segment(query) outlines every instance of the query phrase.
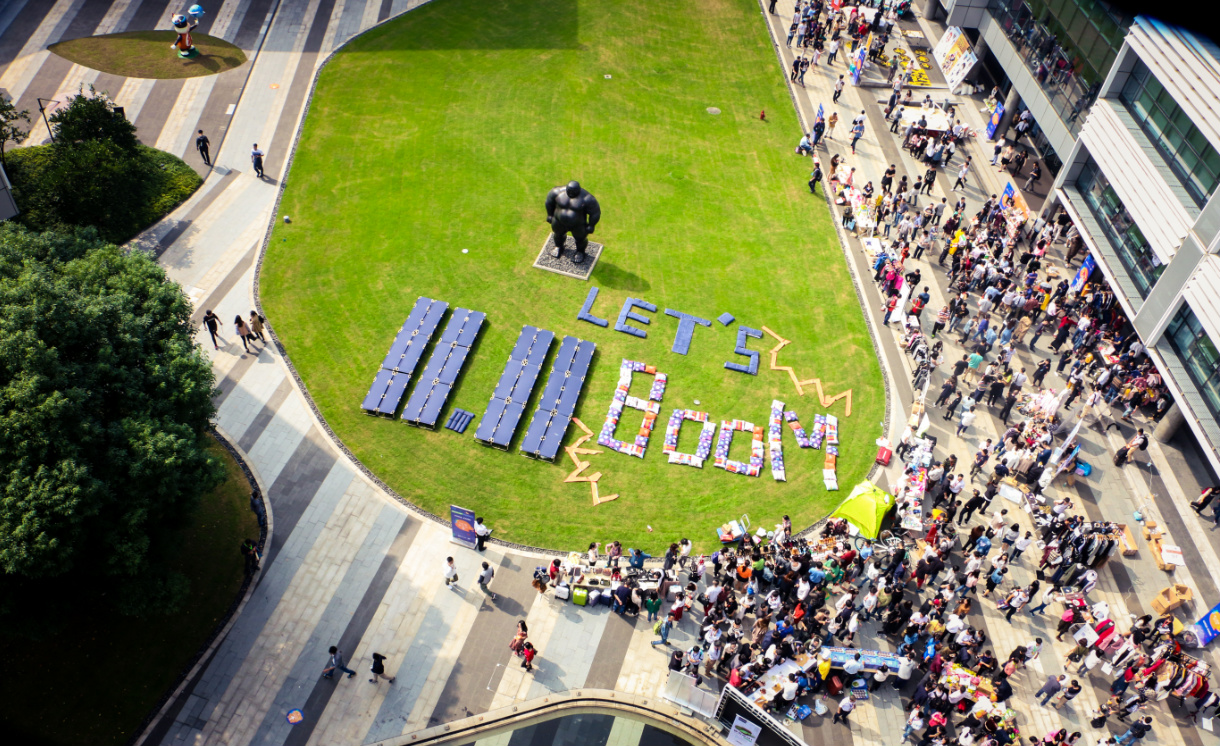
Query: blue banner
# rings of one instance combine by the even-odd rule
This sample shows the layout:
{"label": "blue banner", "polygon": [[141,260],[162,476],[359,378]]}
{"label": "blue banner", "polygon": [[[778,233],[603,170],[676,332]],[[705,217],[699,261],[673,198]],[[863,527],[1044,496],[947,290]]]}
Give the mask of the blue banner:
{"label": "blue banner", "polygon": [[1080,268],[1071,282],[1069,287],[1072,292],[1079,292],[1088,280],[1092,270],[1096,268],[1096,263],[1091,254],[1086,256],[1083,260]]}
{"label": "blue banner", "polygon": [[1220,603],[1214,607],[1202,618],[1191,627],[1190,631],[1196,639],[1199,647],[1205,646],[1220,634]]}
{"label": "blue banner", "polygon": [[1003,102],[997,100],[994,109],[988,122],[986,130],[987,138],[991,140],[995,139],[996,133],[1000,122],[1005,112]]}
{"label": "blue banner", "polygon": [[476,516],[474,512],[451,504],[450,509],[450,516],[452,528],[452,541],[472,548],[476,547],[476,534],[474,528]]}
{"label": "blue banner", "polygon": [[818,107],[815,119],[815,123],[818,121],[824,121],[824,109],[822,104],[819,104]]}

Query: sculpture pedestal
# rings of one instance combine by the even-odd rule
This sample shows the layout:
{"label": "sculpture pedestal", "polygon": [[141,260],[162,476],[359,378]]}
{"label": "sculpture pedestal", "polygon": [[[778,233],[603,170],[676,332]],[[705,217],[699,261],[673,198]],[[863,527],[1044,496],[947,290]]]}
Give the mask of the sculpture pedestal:
{"label": "sculpture pedestal", "polygon": [[575,252],[575,240],[571,236],[567,237],[564,251],[558,259],[550,255],[554,249],[554,234],[548,234],[545,243],[532,267],[586,281],[592,273],[603,249],[603,245],[590,240],[586,249],[584,261],[577,265],[572,259]]}

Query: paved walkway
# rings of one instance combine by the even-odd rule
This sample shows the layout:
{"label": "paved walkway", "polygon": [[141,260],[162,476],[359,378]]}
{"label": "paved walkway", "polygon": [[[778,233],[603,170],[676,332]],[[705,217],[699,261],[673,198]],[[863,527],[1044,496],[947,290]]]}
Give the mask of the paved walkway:
{"label": "paved walkway", "polygon": [[[446,528],[422,519],[386,494],[333,444],[274,345],[248,355],[230,333],[218,351],[201,335],[220,380],[218,426],[245,454],[271,504],[273,536],[257,586],[228,633],[175,698],[143,743],[307,744],[372,743],[553,691],[595,686],[654,697],[666,675],[666,653],[649,645],[652,629],[644,622],[539,597],[528,585],[536,557],[492,547],[483,556],[450,545]],[[362,29],[417,6],[417,0],[229,0],[209,10],[203,29],[245,49],[253,64],[218,76],[190,81],[126,80],[78,68],[44,51],[59,39],[129,29],[162,28],[179,4],[156,0],[12,0],[0,4],[0,85],[26,109],[36,97],[56,97],[89,82],[112,93],[138,126],[143,140],[181,155],[207,175],[200,192],[141,239],[197,304],[228,319],[253,307],[255,262],[315,67],[331,49]],[[1188,564],[1175,578],[1192,585],[1204,605],[1217,597],[1217,542],[1182,502],[1207,475],[1190,453],[1153,445],[1147,452],[1160,475],[1149,508],[1187,553]],[[1148,493],[1146,464],[1118,472],[1105,454],[1120,438],[1092,432],[1085,437],[1096,477],[1077,483],[1075,498],[1090,516],[1128,516]],[[1144,613],[1146,600],[1168,581],[1142,549],[1140,557],[1110,561],[1098,592],[1118,613]],[[874,89],[848,89],[841,101],[841,117],[866,108],[870,129],[851,164],[874,181],[890,161],[914,170],[882,126]],[[896,743],[902,720],[901,703],[888,690],[863,707],[849,729],[855,744]],[[1086,714],[1105,690],[1099,677],[1071,709],[1055,712],[1016,702],[1027,736],[1061,726],[1089,732]],[[1021,617],[1011,627],[990,607],[973,614],[1001,655],[1036,635],[1052,640],[1053,619]],[[1193,745],[1217,741],[1162,704],[1151,709],[1157,723],[1151,741]],[[526,618],[542,658],[532,676],[520,670],[506,648],[517,619]],[[880,348],[902,408],[912,401],[907,364],[889,331],[880,332]],[[816,67],[794,98],[809,122],[819,102],[830,106],[831,70]],[[1042,675],[1061,672],[1065,646],[1053,644],[1017,682],[1020,695],[1032,693]],[[334,681],[318,678],[331,643],[344,649],[358,676]],[[799,730],[809,744],[843,743],[847,729],[813,718]],[[365,673],[373,650],[386,654],[397,684],[369,684]],[[472,582],[483,559],[497,567],[496,602],[483,597]],[[212,138],[216,169],[206,170],[193,151],[191,133],[202,127]],[[267,182],[251,177],[246,156],[253,141],[268,151]],[[977,170],[967,196],[974,210],[985,192],[997,191],[993,172]],[[957,439],[934,416],[934,431],[949,450],[964,458],[977,447]],[[441,560],[453,553],[462,579],[460,591],[446,590],[441,582]],[[859,285],[874,326],[879,299],[870,282]],[[847,242],[848,254],[858,274],[864,262],[856,242]],[[305,723],[289,727],[284,714],[295,707],[305,711]],[[678,646],[690,641],[695,627],[686,625],[670,637]],[[972,439],[996,431],[986,418]],[[925,277],[940,283],[944,274],[924,266]],[[1202,607],[1198,603],[1180,613],[1189,622]],[[861,644],[889,647],[869,632]],[[778,35],[783,20],[765,16]],[[1028,581],[1028,566],[1015,572]],[[975,163],[984,161],[975,142]]]}

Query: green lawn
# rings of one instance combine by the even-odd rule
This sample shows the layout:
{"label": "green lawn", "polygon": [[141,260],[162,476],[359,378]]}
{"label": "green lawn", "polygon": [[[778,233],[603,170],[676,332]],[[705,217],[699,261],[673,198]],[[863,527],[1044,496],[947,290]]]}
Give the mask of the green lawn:
{"label": "green lawn", "polygon": [[0,724],[16,743],[101,746],[126,744],[151,710],[173,684],[230,607],[244,578],[243,560],[238,549],[243,538],[258,538],[258,522],[249,505],[251,488],[239,466],[219,444],[213,442],[209,451],[225,462],[228,479],[202,499],[189,527],[180,533],[177,554],[166,561],[190,580],[190,597],[178,613],[140,618],[87,614],[89,604],[83,603],[79,617],[65,621],[65,629],[42,640],[7,639],[0,652],[19,675],[7,677],[0,686],[0,698],[5,704]]}
{"label": "green lawn", "polygon": [[[753,0],[711,0],[688,10],[637,0],[601,3],[548,0],[437,0],[355,40],[326,67],[316,89],[280,211],[293,222],[278,221],[260,280],[267,312],[325,417],[357,456],[400,494],[441,516],[453,502],[485,514],[500,538],[566,550],[615,539],[653,551],[683,535],[709,547],[714,526],[747,511],[756,525],[776,523],[785,512],[803,527],[829,512],[870,467],[885,403],[879,370],[826,205],[805,187],[811,163],[792,154],[799,128],[757,5]],[[390,343],[419,294],[487,312],[489,319],[443,418],[456,406],[482,414],[522,323],[595,341],[599,348],[576,415],[596,433],[606,414],[622,357],[643,361],[670,375],[662,415],[643,461],[608,450],[589,458],[603,494],[620,493],[619,500],[592,508],[588,484],[563,484],[569,462],[548,465],[524,458],[516,448],[542,387],[541,379],[509,453],[478,446],[472,433],[431,432],[364,415],[358,407]],[[665,307],[712,319],[727,310],[746,326],[767,326],[794,342],[779,357],[805,378],[822,377],[828,393],[853,389],[853,416],[841,421],[840,493],[827,493],[822,482],[823,451],[800,451],[786,430],[787,483],[758,478],[668,464],[661,452],[665,422],[675,406],[708,411],[714,419],[742,418],[765,426],[772,398],[784,399],[810,425],[820,408],[814,396],[798,397],[786,374],[767,369],[772,338],[750,341],[763,359],[757,378],[723,369],[735,347],[736,327],[698,328],[688,357],[670,352],[677,326]],[[574,177],[600,199],[604,215],[595,235],[606,251],[589,284],[530,268],[548,232],[542,203],[547,190]],[[626,297],[642,298],[658,305],[646,341],[575,319],[590,284],[602,288],[593,314],[613,320]],[[630,441],[643,415],[627,409],[618,436]],[[646,398],[652,378],[638,373],[631,394]],[[688,423],[679,448],[693,452],[697,429]],[[738,435],[731,457],[748,454],[748,438]]]}
{"label": "green lawn", "polygon": [[224,40],[203,34],[192,34],[192,41],[200,55],[190,59],[181,59],[171,45],[177,40],[177,33],[171,29],[134,31],[72,39],[49,45],[49,50],[70,61],[100,71],[126,77],[157,79],[173,79],[197,77],[215,74],[237,67],[246,62],[245,54],[236,46]]}

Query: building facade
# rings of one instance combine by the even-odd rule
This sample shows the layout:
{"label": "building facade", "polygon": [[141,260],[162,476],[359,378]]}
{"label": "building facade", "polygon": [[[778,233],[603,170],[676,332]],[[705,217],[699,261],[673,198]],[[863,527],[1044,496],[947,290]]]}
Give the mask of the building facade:
{"label": "building facade", "polygon": [[1144,16],[1129,18],[1099,0],[926,0],[923,14],[966,29],[974,40],[976,54],[1004,91],[1007,117],[1028,109],[1038,124],[1033,140],[1057,178],[1041,213],[1047,217],[1063,206],[1077,226],[1098,269],[1111,287],[1176,401],[1156,432],[1165,439],[1184,424],[1190,427],[1215,470],[1220,472],[1220,200],[1214,199],[1220,182],[1220,48],[1210,40]]}

